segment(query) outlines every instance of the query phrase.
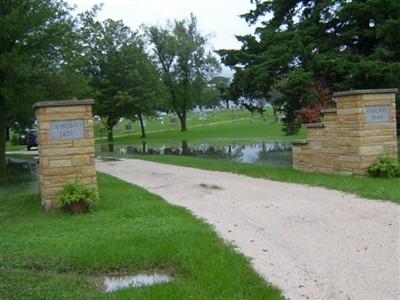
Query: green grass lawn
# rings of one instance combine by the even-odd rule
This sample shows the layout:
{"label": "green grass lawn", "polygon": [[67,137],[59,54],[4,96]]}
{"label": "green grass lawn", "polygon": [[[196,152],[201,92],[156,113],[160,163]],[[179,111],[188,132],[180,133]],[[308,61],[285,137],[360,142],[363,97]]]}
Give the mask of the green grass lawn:
{"label": "green grass lawn", "polygon": [[27,148],[27,146],[25,145],[12,145],[9,141],[7,142],[6,143],[6,150],[9,151],[15,151],[26,150]]}
{"label": "green grass lawn", "polygon": [[[188,132],[181,132],[179,122],[173,126],[169,124],[167,115],[163,118],[166,120],[162,126],[157,119],[153,119],[146,122],[146,138],[141,138],[140,128],[138,122],[133,123],[133,133],[128,133],[124,131],[126,121],[121,122],[118,129],[114,129],[115,140],[115,144],[130,144],[139,145],[146,142],[149,147],[154,147],[164,145],[180,144],[182,140],[186,140],[193,144],[197,144],[207,143],[217,145],[228,145],[234,142],[247,143],[267,141],[290,141],[294,139],[305,139],[306,133],[303,128],[298,136],[285,136],[282,130],[282,123],[273,123],[272,111],[268,110],[266,114],[266,121],[262,120],[259,114],[253,116],[247,111],[236,111],[234,116],[228,111],[222,111],[215,113],[209,112],[207,120],[199,120],[198,114],[192,112],[188,118]],[[97,137],[96,144],[106,144],[106,137],[99,137],[101,123],[95,123],[95,136]]]}
{"label": "green grass lawn", "polygon": [[[0,216],[1,220],[0,251],[0,299],[282,299],[280,291],[264,282],[257,273],[251,269],[249,261],[220,239],[210,226],[195,218],[185,209],[170,205],[160,198],[142,189],[103,174],[98,174],[99,190],[102,201],[99,207],[94,211],[84,215],[71,215],[65,212],[45,212],[40,206],[39,197],[35,189],[24,190],[20,188],[9,186],[0,189]],[[156,272],[173,276],[173,282],[146,287],[128,289],[106,294],[95,283],[105,275],[119,275],[145,273],[149,274]]]}

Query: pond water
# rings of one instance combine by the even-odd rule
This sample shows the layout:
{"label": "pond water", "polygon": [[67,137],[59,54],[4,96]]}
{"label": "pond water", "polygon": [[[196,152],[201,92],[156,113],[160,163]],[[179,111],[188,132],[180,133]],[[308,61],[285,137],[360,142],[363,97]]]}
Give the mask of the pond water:
{"label": "pond water", "polygon": [[[158,147],[149,148],[145,142],[140,145],[114,145],[113,150],[116,153],[120,155],[129,154],[142,154],[165,155],[177,155],[199,157],[232,161],[249,163],[266,164],[271,165],[288,166],[292,166],[292,145],[288,142],[265,142],[249,144],[244,144],[232,143],[231,145],[225,146],[205,144],[197,145],[191,145],[186,141],[182,141],[181,144],[168,146],[163,145]],[[108,145],[100,145],[100,151],[108,152]]]}
{"label": "pond water", "polygon": [[25,189],[38,188],[36,183],[37,179],[36,172],[36,162],[19,158],[15,158],[11,156],[6,156],[7,164],[6,171],[0,174],[0,188],[9,188],[18,187],[18,189]]}

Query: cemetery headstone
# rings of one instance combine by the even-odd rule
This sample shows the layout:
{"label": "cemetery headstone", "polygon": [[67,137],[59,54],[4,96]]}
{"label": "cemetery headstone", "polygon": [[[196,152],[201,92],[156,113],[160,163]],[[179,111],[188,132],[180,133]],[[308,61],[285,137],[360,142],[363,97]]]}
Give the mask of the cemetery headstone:
{"label": "cemetery headstone", "polygon": [[176,117],[175,116],[171,116],[169,119],[171,125],[173,125],[177,124]]}
{"label": "cemetery headstone", "polygon": [[128,145],[130,146],[127,146],[127,154],[133,154],[134,152],[134,147],[132,145]]}
{"label": "cemetery headstone", "polygon": [[207,115],[206,112],[200,112],[199,116],[199,120],[206,120],[207,119]]}

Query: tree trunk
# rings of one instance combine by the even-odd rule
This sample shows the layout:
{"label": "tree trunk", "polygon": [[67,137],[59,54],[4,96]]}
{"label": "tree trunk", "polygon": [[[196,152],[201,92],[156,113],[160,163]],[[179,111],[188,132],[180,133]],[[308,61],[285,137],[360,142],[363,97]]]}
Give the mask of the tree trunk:
{"label": "tree trunk", "polygon": [[226,104],[226,109],[229,110],[230,109],[229,104],[229,100],[225,100]]}
{"label": "tree trunk", "polygon": [[181,124],[181,132],[186,132],[187,130],[186,115],[186,113],[182,113],[184,114],[178,114],[179,119]]}
{"label": "tree trunk", "polygon": [[142,135],[141,137],[143,138],[146,137],[144,125],[142,115],[141,113],[138,114],[139,116],[140,123]]}
{"label": "tree trunk", "polygon": [[6,167],[6,154],[5,156],[6,148],[6,120],[5,101],[5,97],[2,95],[0,95],[0,170],[2,174],[3,172],[1,171],[4,171]]}
{"label": "tree trunk", "polygon": [[114,152],[113,134],[113,126],[110,127],[107,123],[107,135],[108,147],[108,151],[110,152]]}
{"label": "tree trunk", "polygon": [[189,155],[190,151],[189,150],[189,145],[187,140],[182,140],[182,155]]}
{"label": "tree trunk", "polygon": [[142,150],[143,154],[145,154],[147,149],[147,143],[146,142],[142,142]]}
{"label": "tree trunk", "polygon": [[6,141],[10,141],[10,130],[9,126],[6,125]]}

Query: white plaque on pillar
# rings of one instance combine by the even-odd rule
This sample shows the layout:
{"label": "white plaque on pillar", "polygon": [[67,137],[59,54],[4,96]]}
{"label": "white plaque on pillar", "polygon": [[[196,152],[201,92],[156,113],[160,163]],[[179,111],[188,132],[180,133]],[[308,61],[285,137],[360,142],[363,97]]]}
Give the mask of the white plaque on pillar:
{"label": "white plaque on pillar", "polygon": [[50,138],[52,141],[63,140],[72,140],[83,139],[85,130],[84,129],[84,119],[76,119],[74,120],[64,120],[50,121],[49,124],[50,134]]}
{"label": "white plaque on pillar", "polygon": [[390,122],[390,106],[388,105],[383,105],[381,106],[366,106],[365,108],[366,122],[369,123],[373,123]]}

